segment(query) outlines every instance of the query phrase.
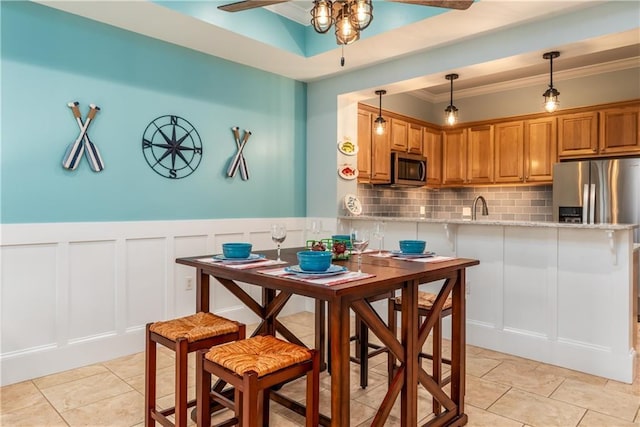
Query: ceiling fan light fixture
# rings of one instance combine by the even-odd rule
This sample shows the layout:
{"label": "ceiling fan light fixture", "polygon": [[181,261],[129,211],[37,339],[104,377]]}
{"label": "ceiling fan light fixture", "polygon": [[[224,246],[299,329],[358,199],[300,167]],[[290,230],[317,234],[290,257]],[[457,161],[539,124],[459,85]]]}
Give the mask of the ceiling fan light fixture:
{"label": "ceiling fan light fixture", "polygon": [[543,93],[544,101],[544,107],[547,112],[552,113],[556,111],[559,105],[558,97],[560,93],[558,90],[553,87],[553,59],[559,57],[560,53],[557,51],[551,51],[543,54],[543,59],[549,59],[550,63],[550,79],[549,88]]}
{"label": "ceiling fan light fixture", "polygon": [[314,5],[311,11],[312,18],[311,23],[315,31],[322,34],[328,32],[331,27],[334,23],[334,19],[332,6],[332,2],[329,0],[314,0]]}
{"label": "ceiling fan light fixture", "polygon": [[345,2],[341,4],[341,9],[338,11],[335,22],[335,29],[336,41],[338,45],[348,45],[358,40],[360,36],[360,31],[352,23],[350,12],[350,8],[349,3]]}
{"label": "ceiling fan light fixture", "polygon": [[450,103],[445,109],[445,120],[448,125],[452,126],[456,124],[458,120],[458,109],[453,104],[453,80],[457,79],[460,75],[453,73],[445,75],[445,78],[450,81]]}
{"label": "ceiling fan light fixture", "polygon": [[369,26],[373,19],[373,7],[372,0],[354,0],[356,1],[351,1],[349,5],[350,9],[350,20],[353,27],[361,31]]}
{"label": "ceiling fan light fixture", "polygon": [[379,113],[377,117],[374,122],[374,132],[378,135],[383,135],[386,130],[386,120],[382,116],[381,101],[382,103],[382,95],[387,94],[386,90],[375,90],[375,94],[379,96]]}

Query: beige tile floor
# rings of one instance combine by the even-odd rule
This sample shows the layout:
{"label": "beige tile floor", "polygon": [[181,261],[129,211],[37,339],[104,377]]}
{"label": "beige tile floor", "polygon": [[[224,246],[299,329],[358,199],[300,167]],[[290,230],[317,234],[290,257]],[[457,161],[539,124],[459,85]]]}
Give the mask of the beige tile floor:
{"label": "beige tile floor", "polygon": [[[637,370],[639,374],[631,385],[610,380],[472,346],[467,346],[467,386],[465,410],[469,418],[469,426],[511,427],[546,426],[585,426],[610,427],[640,426],[640,363]],[[143,426],[144,352],[129,356],[0,388],[0,426]],[[386,390],[386,358],[382,354],[371,360],[368,389],[363,390],[358,387],[358,368],[353,364],[351,380],[351,426],[368,426]],[[162,349],[159,353],[158,404],[163,407],[171,406],[173,398],[173,353]],[[313,318],[312,313],[300,313],[282,318],[282,322],[309,345],[314,341]],[[271,411],[271,425],[280,427],[303,426],[303,419],[272,402]],[[321,379],[321,410],[327,414],[330,406],[329,377],[323,372]],[[291,397],[304,399],[304,379],[285,386],[282,391]],[[425,392],[419,396],[419,414],[425,420],[430,416],[431,397]],[[397,417],[399,406],[397,402],[387,426],[400,425]],[[195,371],[191,362],[190,395],[195,395],[194,384]],[[222,419],[227,414],[220,414],[215,417]]]}

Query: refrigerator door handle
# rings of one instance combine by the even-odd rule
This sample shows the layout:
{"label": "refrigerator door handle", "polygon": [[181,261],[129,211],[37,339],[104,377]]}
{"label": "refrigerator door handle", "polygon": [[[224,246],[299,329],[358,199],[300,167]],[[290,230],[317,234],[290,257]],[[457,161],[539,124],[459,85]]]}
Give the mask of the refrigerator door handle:
{"label": "refrigerator door handle", "polygon": [[583,189],[583,193],[582,214],[582,223],[587,225],[589,216],[588,218],[589,203],[588,205],[589,197],[589,184],[584,184]]}
{"label": "refrigerator door handle", "polygon": [[589,209],[589,223],[594,224],[595,222],[595,205],[596,189],[596,185],[594,184],[590,184]]}

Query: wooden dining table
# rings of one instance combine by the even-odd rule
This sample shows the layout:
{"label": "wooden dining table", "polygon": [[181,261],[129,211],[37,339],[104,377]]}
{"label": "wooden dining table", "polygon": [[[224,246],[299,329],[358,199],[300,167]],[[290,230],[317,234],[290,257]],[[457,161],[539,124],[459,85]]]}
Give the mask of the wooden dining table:
{"label": "wooden dining table", "polygon": [[[376,426],[384,425],[396,400],[400,397],[401,426],[417,426],[419,421],[417,405],[419,383],[441,404],[443,411],[432,417],[423,426],[455,426],[467,424],[467,417],[464,411],[465,376],[465,269],[480,263],[476,259],[452,258],[427,263],[403,260],[392,257],[379,257],[366,254],[362,256],[362,271],[370,277],[328,285],[299,280],[294,276],[281,276],[264,274],[269,270],[297,264],[296,253],[303,248],[282,249],[281,259],[289,264],[242,269],[230,268],[219,262],[212,262],[212,255],[178,258],[177,263],[193,267],[197,269],[196,311],[210,311],[210,277],[227,289],[262,320],[253,334],[280,334],[290,342],[303,343],[276,318],[293,294],[316,299],[316,348],[323,352],[325,338],[320,331],[324,331],[324,303],[328,305],[331,371],[331,413],[322,417],[320,424],[341,427],[350,426],[350,311],[354,311],[396,358],[400,365],[390,380],[388,390],[379,407],[371,425]],[[419,361],[419,354],[449,294],[452,298],[451,355],[451,382],[449,394],[423,369]],[[368,300],[392,291],[402,296],[402,305],[400,334],[391,331]],[[418,316],[417,295],[419,285],[444,280],[430,316],[421,323]],[[246,284],[262,287],[262,301],[257,301],[245,290]],[[338,265],[343,265],[352,271],[357,271],[356,257],[352,256],[348,261],[333,261]],[[269,259],[276,259],[276,251],[258,251]],[[275,392],[271,399],[285,401]]]}

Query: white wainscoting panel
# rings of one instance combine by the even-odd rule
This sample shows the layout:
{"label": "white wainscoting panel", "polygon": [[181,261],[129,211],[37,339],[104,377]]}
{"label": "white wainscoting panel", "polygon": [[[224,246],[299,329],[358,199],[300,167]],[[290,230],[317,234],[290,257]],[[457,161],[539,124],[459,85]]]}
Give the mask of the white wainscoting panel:
{"label": "white wainscoting panel", "polygon": [[116,262],[115,241],[70,242],[68,246],[68,273],[69,277],[68,296],[68,339],[70,343],[103,335],[116,333]]}
{"label": "white wainscoting panel", "polygon": [[[289,231],[283,247],[302,246],[307,235],[307,218],[264,218],[252,219],[30,224],[2,224],[1,229],[0,255],[1,265],[0,385],[5,385],[134,353],[144,351],[144,328],[146,323],[194,313],[196,280],[195,269],[176,264],[175,258],[220,253],[222,242],[247,241],[252,243],[256,251],[276,248],[270,237],[270,223],[283,222]],[[255,322],[257,317],[220,285],[212,279],[211,302],[212,311],[246,323]],[[281,313],[286,314],[315,308],[312,300],[294,296]],[[322,218],[326,236],[333,233],[336,225],[335,219]],[[258,301],[261,297],[260,287],[244,284],[245,289]],[[193,289],[186,289],[187,278],[191,278]]]}
{"label": "white wainscoting panel", "polygon": [[1,301],[2,315],[1,349],[3,354],[11,354],[33,348],[55,346],[58,338],[56,331],[57,319],[57,304],[56,285],[57,281],[56,262],[56,246],[52,244],[30,244],[28,245],[2,248],[2,277]]}
{"label": "white wainscoting panel", "polygon": [[548,282],[555,277],[549,277],[548,272],[549,266],[555,264],[556,256],[557,228],[540,229],[519,227],[505,228],[504,251],[504,284],[503,288],[504,320],[504,328],[517,333],[529,334],[546,337],[549,331],[549,325],[540,319],[546,319],[549,300],[548,287],[553,285]]}
{"label": "white wainscoting panel", "polygon": [[467,319],[477,321],[502,329],[503,321],[503,265],[504,243],[503,227],[491,226],[459,225],[457,231],[456,245],[457,251],[457,256],[481,260],[480,264],[468,269],[466,273],[467,287]]}
{"label": "white wainscoting panel", "polygon": [[174,267],[168,262],[167,245],[171,239],[163,238],[126,239],[126,279],[124,291],[126,295],[126,329],[136,328],[143,329],[147,323],[156,319],[164,319],[170,311],[167,306],[173,302],[173,284],[168,281],[167,269]]}

